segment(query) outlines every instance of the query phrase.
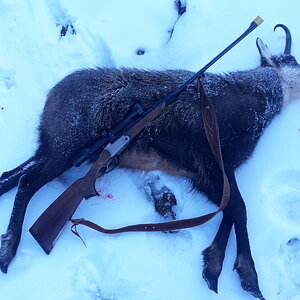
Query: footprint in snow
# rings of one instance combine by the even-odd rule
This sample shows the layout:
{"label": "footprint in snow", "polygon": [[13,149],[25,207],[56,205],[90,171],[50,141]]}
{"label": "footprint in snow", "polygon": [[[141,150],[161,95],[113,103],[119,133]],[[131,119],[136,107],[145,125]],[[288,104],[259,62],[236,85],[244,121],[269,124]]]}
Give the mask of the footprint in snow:
{"label": "footprint in snow", "polygon": [[9,71],[7,71],[0,69],[0,89],[7,89],[7,90],[11,88],[16,86],[16,83],[14,77],[14,73]]}
{"label": "footprint in snow", "polygon": [[8,96],[9,92],[12,88],[16,87],[16,83],[14,77],[14,73],[9,71],[6,71],[0,68],[0,111],[4,111],[6,107],[5,102],[5,101]]}
{"label": "footprint in snow", "polygon": [[77,19],[69,15],[67,10],[63,8],[59,2],[55,3],[55,2],[48,1],[48,7],[50,11],[54,17],[56,21],[56,26],[60,28],[60,36],[61,38],[69,34],[75,35],[76,34],[76,30],[73,24],[76,20]]}
{"label": "footprint in snow", "polygon": [[64,17],[64,18],[57,20],[56,25],[61,27],[60,34],[61,39],[62,37],[66,36],[67,33],[69,33],[73,35],[77,34],[76,33],[75,27],[74,27],[70,18]]}
{"label": "footprint in snow", "polygon": [[[300,238],[296,237],[295,238],[291,238],[286,244],[281,245],[280,249],[279,250],[279,255],[282,257],[287,274],[290,274],[290,280],[295,290],[296,294],[300,295]],[[300,298],[295,298],[291,297],[291,299],[298,299]],[[294,292],[292,290],[292,288],[290,292]]]}
{"label": "footprint in snow", "polygon": [[279,217],[282,221],[286,221],[292,224],[300,224],[300,171],[296,170],[290,170],[278,173],[271,177],[266,180],[264,186],[264,193],[266,196],[265,202],[266,200],[269,208],[270,213],[275,216],[275,218]]}

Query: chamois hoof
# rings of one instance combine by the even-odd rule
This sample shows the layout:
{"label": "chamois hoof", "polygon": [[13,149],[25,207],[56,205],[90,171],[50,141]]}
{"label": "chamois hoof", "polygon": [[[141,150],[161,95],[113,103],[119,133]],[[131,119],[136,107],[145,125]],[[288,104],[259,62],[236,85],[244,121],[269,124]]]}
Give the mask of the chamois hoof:
{"label": "chamois hoof", "polygon": [[1,271],[5,274],[7,274],[8,266],[8,265],[3,264],[1,258],[0,261],[0,267]]}
{"label": "chamois hoof", "polygon": [[216,293],[218,293],[218,277],[217,277],[213,274],[207,269],[204,269],[202,275],[202,276],[206,282],[208,286],[208,288]]}
{"label": "chamois hoof", "polygon": [[0,261],[0,268],[2,272],[6,274],[10,263],[14,257],[16,253],[17,246],[18,244],[16,240],[11,233],[6,233],[1,236]]}
{"label": "chamois hoof", "polygon": [[239,255],[236,260],[235,264],[234,265],[234,270],[236,270],[239,275],[242,288],[256,298],[260,299],[261,300],[265,300],[259,288],[257,274],[254,265],[253,259],[244,255]]}
{"label": "chamois hoof", "polygon": [[218,248],[216,244],[213,243],[213,244],[204,250],[202,251],[203,259],[204,263],[202,276],[205,280],[208,285],[209,289],[210,289],[215,292],[218,293],[218,279],[220,274],[222,270],[222,266],[224,258],[224,253]]}

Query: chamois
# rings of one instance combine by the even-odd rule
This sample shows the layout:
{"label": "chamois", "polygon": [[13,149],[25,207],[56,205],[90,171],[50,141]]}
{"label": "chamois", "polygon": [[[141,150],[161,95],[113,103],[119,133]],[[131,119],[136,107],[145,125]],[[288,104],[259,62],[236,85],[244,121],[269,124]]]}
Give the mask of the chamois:
{"label": "chamois", "polygon": [[[1,236],[0,263],[1,270],[6,274],[8,266],[15,255],[19,244],[26,208],[32,196],[43,186],[71,167],[73,158],[83,149],[99,139],[103,130],[111,129],[124,118],[134,103],[140,102],[146,109],[171,92],[193,75],[192,71],[180,70],[150,71],[134,69],[95,68],[79,70],[65,77],[50,90],[40,119],[38,148],[32,157],[15,169],[3,173],[0,179],[0,195],[18,185],[12,213],[6,233]],[[286,26],[280,24],[275,27],[284,28],[286,35],[286,43],[284,53],[274,57],[259,37],[256,42],[261,58],[261,65],[254,69],[223,74],[205,73],[204,86],[215,107],[220,130],[221,144],[225,166],[231,189],[231,196],[218,231],[211,245],[203,251],[204,261],[203,276],[210,289],[217,292],[217,284],[225,254],[226,245],[233,225],[236,233],[237,247],[237,256],[234,267],[238,272],[243,289],[249,292],[255,297],[264,299],[259,289],[257,275],[251,254],[246,224],[246,208],[235,179],[234,170],[246,161],[252,153],[259,138],[275,116],[289,103],[300,96],[300,67],[291,53],[291,34]],[[194,188],[204,194],[214,204],[219,205],[222,193],[222,175],[211,153],[204,131],[200,111],[200,102],[196,81],[188,86],[175,103],[167,107],[162,115],[149,124],[119,157],[119,167],[137,170],[161,170],[170,174],[188,177]]]}

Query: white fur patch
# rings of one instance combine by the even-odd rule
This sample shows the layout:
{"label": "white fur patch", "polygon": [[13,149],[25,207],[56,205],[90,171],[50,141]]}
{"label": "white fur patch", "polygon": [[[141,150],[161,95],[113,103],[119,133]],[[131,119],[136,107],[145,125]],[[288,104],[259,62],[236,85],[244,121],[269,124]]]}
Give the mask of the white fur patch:
{"label": "white fur patch", "polygon": [[284,97],[283,102],[284,100],[283,107],[283,108],[287,106],[287,105],[295,100],[300,99],[300,67],[284,67],[279,70],[279,73],[282,80],[283,95]]}

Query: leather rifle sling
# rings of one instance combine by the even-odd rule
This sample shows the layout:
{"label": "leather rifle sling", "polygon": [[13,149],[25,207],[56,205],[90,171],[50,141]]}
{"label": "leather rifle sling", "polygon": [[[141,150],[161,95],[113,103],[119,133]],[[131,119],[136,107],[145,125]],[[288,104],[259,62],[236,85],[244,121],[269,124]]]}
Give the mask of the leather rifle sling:
{"label": "leather rifle sling", "polygon": [[229,201],[230,195],[230,186],[225,170],[221,151],[219,131],[215,110],[211,100],[207,95],[203,84],[202,77],[198,77],[198,90],[200,95],[201,103],[202,116],[205,132],[212,152],[223,174],[223,192],[221,202],[218,210],[198,217],[180,220],[159,223],[137,224],[114,229],[107,229],[90,221],[83,219],[71,219],[72,225],[71,229],[74,234],[81,238],[77,231],[77,225],[84,225],[102,233],[111,234],[126,232],[142,232],[165,231],[170,231],[194,227],[207,222],[220,212],[225,209]]}

